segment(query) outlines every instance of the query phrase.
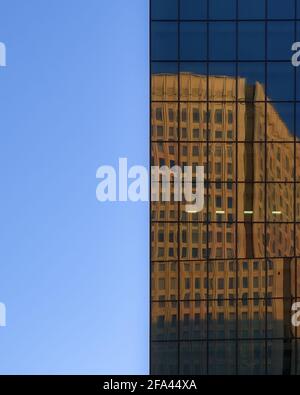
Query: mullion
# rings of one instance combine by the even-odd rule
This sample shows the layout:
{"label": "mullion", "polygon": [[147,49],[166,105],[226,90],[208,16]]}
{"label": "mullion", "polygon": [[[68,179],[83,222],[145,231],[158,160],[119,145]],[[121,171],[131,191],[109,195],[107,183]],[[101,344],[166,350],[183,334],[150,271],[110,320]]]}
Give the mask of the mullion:
{"label": "mullion", "polygon": [[[206,129],[209,130],[209,120],[208,116],[209,108],[209,100],[208,102],[209,96],[209,44],[210,40],[209,39],[210,31],[209,26],[210,28],[209,16],[210,18],[209,11],[209,0],[207,0],[206,7],[207,5],[207,17],[206,28],[207,32],[206,43],[206,52],[207,60],[206,69],[207,73],[206,78]],[[209,275],[208,254],[209,242],[208,238],[209,230],[209,224],[206,220],[206,264],[207,286],[206,291],[209,296],[209,280],[208,282]],[[208,220],[209,206],[209,177],[207,173],[207,183],[205,187],[206,189],[206,217]],[[210,318],[209,309],[209,304],[207,301],[206,306],[206,332],[208,338],[209,330],[209,316]],[[209,374],[209,360],[210,362],[209,353],[209,343],[207,340],[206,349],[206,370],[208,376]],[[206,154],[207,168],[209,162],[208,153],[209,145],[208,138],[208,134],[206,134],[206,144],[207,156]]]}
{"label": "mullion", "polygon": [[[237,22],[235,21],[242,22],[265,22],[266,18],[249,19],[245,19],[239,18],[237,19],[180,19],[180,22],[204,22],[202,23],[211,22]],[[270,22],[289,22],[300,21],[300,19],[299,18],[293,19],[289,18],[289,19],[272,18],[268,18],[269,23]],[[178,19],[153,19],[150,21],[155,22],[174,22],[172,23],[178,22]]]}
{"label": "mullion", "polygon": [[[239,1],[237,0],[236,3],[236,20],[235,24],[236,34],[236,44],[235,53],[237,61],[235,63],[235,84],[236,88],[235,95],[235,114],[236,118],[235,131],[235,141],[236,139],[235,147],[236,151],[235,168],[235,197],[236,201],[235,214],[235,254],[236,276],[236,333],[237,339],[239,334],[239,304],[238,300],[239,292],[239,266],[237,258],[238,256],[238,226],[237,222],[238,216],[238,186],[237,182],[238,176],[238,134],[239,136],[238,129],[238,97],[239,93],[238,86],[238,81],[239,49],[239,24],[238,20],[239,14]],[[238,376],[239,370],[239,343],[236,339],[236,362],[235,360],[236,368],[236,373]]]}

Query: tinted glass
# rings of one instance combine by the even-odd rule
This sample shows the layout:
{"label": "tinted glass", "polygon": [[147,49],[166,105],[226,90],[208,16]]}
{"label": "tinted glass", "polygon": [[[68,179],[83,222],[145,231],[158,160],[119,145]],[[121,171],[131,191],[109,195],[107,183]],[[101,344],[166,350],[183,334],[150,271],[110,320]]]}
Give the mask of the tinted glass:
{"label": "tinted glass", "polygon": [[219,0],[210,0],[209,3],[209,15],[211,19],[234,19],[236,16],[236,0],[225,0],[227,1]]}
{"label": "tinted glass", "polygon": [[178,24],[171,22],[163,23],[165,22],[153,22],[152,27],[151,54],[152,60],[176,60],[178,57],[178,45],[177,41],[178,31]]}
{"label": "tinted glass", "polygon": [[181,0],[180,3],[180,18],[186,20],[184,19],[189,20],[206,19],[207,17],[207,0]]}
{"label": "tinted glass", "polygon": [[209,55],[211,60],[232,60],[236,58],[236,28],[234,23],[228,22],[212,22],[209,26],[209,34],[210,40]]}
{"label": "tinted glass", "polygon": [[184,22],[180,24],[180,56],[181,60],[205,60],[207,56],[207,27],[205,23],[197,22],[192,22],[186,23]]}
{"label": "tinted glass", "polygon": [[180,0],[152,0],[151,5],[151,9],[152,19],[160,19],[164,20],[173,19],[177,19],[178,17],[178,1]]}
{"label": "tinted glass", "polygon": [[239,0],[239,18],[242,19],[263,19],[265,16],[265,0],[250,0],[252,1],[246,0]]}
{"label": "tinted glass", "polygon": [[265,24],[262,22],[239,22],[239,41],[238,54],[239,60],[265,60]]}

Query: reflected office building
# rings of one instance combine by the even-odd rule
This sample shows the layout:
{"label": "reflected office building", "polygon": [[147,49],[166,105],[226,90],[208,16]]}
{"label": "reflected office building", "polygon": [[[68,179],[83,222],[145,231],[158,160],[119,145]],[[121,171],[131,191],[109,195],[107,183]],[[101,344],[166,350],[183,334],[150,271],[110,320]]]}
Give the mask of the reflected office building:
{"label": "reflected office building", "polygon": [[186,211],[186,202],[151,202],[151,374],[193,374],[197,375],[238,374],[272,374],[287,375],[300,373],[299,329],[292,322],[292,306],[300,300],[300,146],[298,118],[297,71],[290,63],[290,43],[294,42],[297,29],[297,5],[294,0],[283,2],[278,1],[212,0],[151,0],[151,136],[152,166],[203,166],[205,174],[205,208],[199,213]]}

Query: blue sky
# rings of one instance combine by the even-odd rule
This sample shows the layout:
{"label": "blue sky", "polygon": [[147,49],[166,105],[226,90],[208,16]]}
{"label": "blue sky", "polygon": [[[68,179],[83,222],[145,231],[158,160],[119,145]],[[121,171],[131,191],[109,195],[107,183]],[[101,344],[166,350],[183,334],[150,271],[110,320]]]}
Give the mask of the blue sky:
{"label": "blue sky", "polygon": [[119,157],[128,157],[129,165],[148,165],[148,0],[75,0],[0,0],[0,40],[7,45],[7,69],[0,68],[0,125],[1,133],[0,156],[1,195],[0,218],[0,302],[5,302],[7,309],[7,328],[0,328],[0,373],[15,374],[22,373],[94,374],[105,373],[142,374],[148,372],[148,203],[98,203],[95,197],[97,168],[103,164],[116,165]]}

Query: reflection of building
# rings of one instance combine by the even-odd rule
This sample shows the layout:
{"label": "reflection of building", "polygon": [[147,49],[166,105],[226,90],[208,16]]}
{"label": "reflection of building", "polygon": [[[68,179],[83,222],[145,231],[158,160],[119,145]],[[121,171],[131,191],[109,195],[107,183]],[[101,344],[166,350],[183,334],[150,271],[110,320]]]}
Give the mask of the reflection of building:
{"label": "reflection of building", "polygon": [[[300,157],[294,138],[271,102],[264,102],[264,88],[258,83],[248,86],[245,79],[239,78],[237,82],[231,77],[195,75],[181,72],[179,79],[177,74],[158,74],[152,76],[152,161],[154,165],[204,165],[207,183],[205,209],[200,213],[186,213],[182,204],[171,202],[152,203],[152,334],[154,359],[157,372],[176,373],[202,373],[206,371],[232,373],[236,370],[236,353],[239,357],[238,370],[245,373],[262,373],[266,362],[267,368],[278,373],[287,372],[292,357],[290,339],[297,334],[290,324],[292,298],[299,292],[299,283],[295,283],[297,266],[296,256],[300,245],[295,223],[300,207],[299,190],[293,182],[295,173],[294,164]],[[268,342],[268,340],[286,338],[285,342]],[[176,360],[175,355],[180,355],[181,367]]]}

